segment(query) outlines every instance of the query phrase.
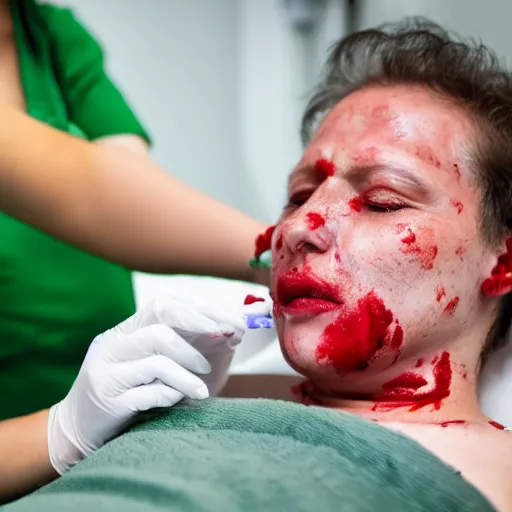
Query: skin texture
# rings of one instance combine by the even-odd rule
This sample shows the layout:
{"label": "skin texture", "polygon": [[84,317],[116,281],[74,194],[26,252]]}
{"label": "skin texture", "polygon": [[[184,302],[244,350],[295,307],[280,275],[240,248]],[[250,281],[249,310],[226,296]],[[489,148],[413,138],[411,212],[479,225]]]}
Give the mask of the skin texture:
{"label": "skin texture", "polygon": [[[488,466],[497,435],[512,457],[509,433],[498,429],[480,412],[475,391],[481,352],[495,316],[498,299],[481,292],[482,283],[490,277],[507,245],[491,249],[483,240],[478,229],[479,199],[468,154],[475,131],[466,112],[422,87],[367,87],[348,96],[327,115],[291,176],[288,203],[273,235],[273,264],[272,291],[275,302],[274,313],[282,350],[289,363],[309,380],[299,391],[299,399],[306,403],[338,408],[364,416],[415,438],[450,463],[458,467],[503,510],[511,508],[512,496],[503,483],[512,468],[501,466],[491,481],[482,475],[480,467]],[[487,441],[491,450],[468,454],[463,442]],[[460,449],[454,449],[453,431]],[[320,216],[325,222],[310,222]],[[499,293],[511,291],[505,285]]]}

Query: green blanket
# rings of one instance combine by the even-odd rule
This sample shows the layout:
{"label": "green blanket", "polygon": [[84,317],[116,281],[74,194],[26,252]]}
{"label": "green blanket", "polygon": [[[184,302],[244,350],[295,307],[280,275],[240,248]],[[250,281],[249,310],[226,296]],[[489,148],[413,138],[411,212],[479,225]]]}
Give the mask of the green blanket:
{"label": "green blanket", "polygon": [[37,511],[94,511],[139,512],[162,511],[337,511],[441,512],[446,511],[483,512],[495,510],[482,495],[456,472],[414,441],[371,422],[340,412],[271,400],[215,399],[179,406],[135,428],[108,444],[56,482],[5,508],[8,512]]}

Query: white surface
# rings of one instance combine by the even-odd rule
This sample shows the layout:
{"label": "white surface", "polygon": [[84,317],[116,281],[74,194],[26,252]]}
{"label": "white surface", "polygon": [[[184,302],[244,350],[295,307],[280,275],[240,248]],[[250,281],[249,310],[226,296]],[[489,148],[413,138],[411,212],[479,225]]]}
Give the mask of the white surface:
{"label": "white surface", "polygon": [[[206,277],[178,276],[159,276],[137,273],[134,276],[135,291],[138,308],[142,307],[155,296],[169,293],[184,299],[199,298],[234,311],[238,310],[247,294],[268,297],[268,289],[262,286],[246,283]],[[479,391],[482,408],[487,415],[505,425],[512,428],[512,341],[505,348],[493,354],[487,363],[481,375],[481,382]],[[231,374],[263,374],[296,375],[283,358],[275,330],[266,329],[248,330],[237,350],[231,369]]]}
{"label": "white surface", "polygon": [[327,46],[342,33],[344,8],[343,0],[326,0],[326,14],[321,21],[322,30],[308,38],[293,31],[281,0],[52,0],[56,4],[71,7],[102,44],[106,52],[108,69],[152,134],[154,143],[153,156],[164,168],[183,181],[265,222],[275,222],[284,204],[287,175],[300,157],[299,120]]}

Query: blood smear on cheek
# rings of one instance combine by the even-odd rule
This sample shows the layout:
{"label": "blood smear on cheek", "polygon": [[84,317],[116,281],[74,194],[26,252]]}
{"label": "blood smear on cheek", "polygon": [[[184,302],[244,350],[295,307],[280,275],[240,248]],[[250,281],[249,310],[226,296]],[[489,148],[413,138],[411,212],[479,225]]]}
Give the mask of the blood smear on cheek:
{"label": "blood smear on cheek", "polygon": [[358,212],[360,212],[362,207],[362,202],[360,198],[356,196],[357,197],[355,197],[348,201],[348,205],[351,210]]}
{"label": "blood smear on cheek", "polygon": [[[389,328],[393,321],[393,316],[390,310],[386,309],[382,301],[374,292],[370,292],[363,298],[359,300],[357,306],[351,311],[341,313],[337,319],[324,330],[316,350],[316,359],[318,363],[332,366],[341,374],[354,371],[361,371],[367,368],[372,359],[379,350],[383,348],[390,335]],[[398,349],[402,342],[402,335],[400,334],[390,343],[395,344],[394,349]],[[399,333],[401,333],[401,327],[397,326],[395,334],[400,327]]]}
{"label": "blood smear on cheek", "polygon": [[460,214],[462,211],[464,207],[462,203],[460,201],[452,200],[451,202],[453,206],[457,209],[457,213]]}
{"label": "blood smear on cheek", "polygon": [[446,296],[446,293],[444,287],[440,287],[436,288],[436,290],[437,295],[436,296],[436,301],[439,302]]}
{"label": "blood smear on cheek", "polygon": [[433,263],[438,253],[438,249],[436,244],[433,230],[430,228],[422,228],[417,231],[417,233],[414,233],[411,228],[403,224],[398,224],[397,227],[398,234],[406,230],[406,234],[401,240],[402,244],[401,251],[404,254],[415,254],[420,262],[422,267],[427,270],[431,270],[433,267]]}
{"label": "blood smear on cheek", "polygon": [[319,159],[315,165],[315,169],[319,176],[323,179],[327,179],[335,174],[335,166],[333,162],[326,159]]}
{"label": "blood smear on cheek", "polygon": [[313,231],[325,225],[325,220],[322,215],[319,214],[315,212],[308,212],[305,217],[308,224],[309,229]]}
{"label": "blood smear on cheek", "polygon": [[418,368],[422,366],[424,361],[424,359],[423,358],[419,358],[415,366],[415,368]]}
{"label": "blood smear on cheek", "polygon": [[458,305],[459,301],[459,297],[456,297],[450,301],[446,306],[444,309],[444,311],[447,315],[452,316],[454,313]]}

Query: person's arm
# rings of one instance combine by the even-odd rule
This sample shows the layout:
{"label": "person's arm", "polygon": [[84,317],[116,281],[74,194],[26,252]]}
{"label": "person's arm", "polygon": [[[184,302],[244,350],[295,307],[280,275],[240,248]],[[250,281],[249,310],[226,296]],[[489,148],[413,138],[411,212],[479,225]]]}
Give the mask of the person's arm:
{"label": "person's arm", "polygon": [[188,303],[167,296],[153,301],[140,311],[120,324],[97,337],[91,344],[78,375],[67,396],[60,402],[49,409],[27,416],[0,422],[0,504],[16,499],[50,482],[98,449],[137,420],[137,413],[159,407],[170,407],[187,397],[198,401],[216,393],[226,380],[229,364],[245,330],[242,314],[233,314],[210,305]]}
{"label": "person's arm", "polygon": [[266,226],[246,215],[205,195],[170,176],[148,158],[122,148],[85,142],[51,128],[4,104],[0,104],[0,115],[3,121],[0,125],[0,210],[73,245],[127,267],[149,272],[194,273],[248,280],[253,279],[254,274],[248,263],[254,252],[254,239]]}
{"label": "person's arm", "polygon": [[48,409],[31,415],[0,422],[0,503],[10,501],[52,481],[59,475],[50,463],[48,452],[48,438],[47,434],[48,416]]}

